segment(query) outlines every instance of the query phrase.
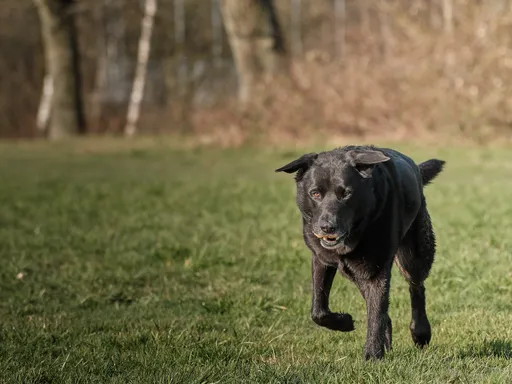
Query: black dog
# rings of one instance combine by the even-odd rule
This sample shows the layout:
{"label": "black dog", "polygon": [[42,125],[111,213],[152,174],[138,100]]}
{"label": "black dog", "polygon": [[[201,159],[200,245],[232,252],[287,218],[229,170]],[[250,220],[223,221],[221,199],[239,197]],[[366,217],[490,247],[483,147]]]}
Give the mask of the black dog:
{"label": "black dog", "polygon": [[303,233],[305,242],[312,252],[312,269],[313,285],[312,318],[316,324],[334,330],[346,332],[355,329],[351,314],[331,312],[329,308],[329,294],[337,270],[356,284],[366,301],[368,321],[365,359],[381,359],[384,355],[384,348],[390,351],[392,342],[392,323],[388,313],[391,271],[394,260],[409,283],[412,311],[411,332],[413,340],[421,348],[431,341],[431,329],[426,312],[424,280],[428,277],[435,256],[435,237],[422,188],[441,172],[445,161],[433,159],[417,165],[410,158],[394,150],[367,146],[348,146],[331,151],[315,154],[307,154],[277,170],[292,173],[296,172],[297,192],[296,200],[303,217]]}

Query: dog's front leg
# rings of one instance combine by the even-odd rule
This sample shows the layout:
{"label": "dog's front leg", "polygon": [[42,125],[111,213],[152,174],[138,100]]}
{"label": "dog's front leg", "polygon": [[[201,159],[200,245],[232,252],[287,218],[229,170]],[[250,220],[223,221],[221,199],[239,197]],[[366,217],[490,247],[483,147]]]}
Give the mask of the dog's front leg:
{"label": "dog's front leg", "polygon": [[368,321],[367,338],[365,348],[365,357],[367,360],[372,359],[381,359],[384,355],[384,347],[389,344],[388,350],[391,346],[391,322],[388,314],[390,282],[391,274],[391,268],[387,269],[383,271],[376,277],[363,283],[364,291],[364,295],[366,300]]}
{"label": "dog's front leg", "polygon": [[354,330],[354,325],[353,320],[350,314],[342,313],[334,313],[329,310],[329,296],[333,281],[337,271],[336,267],[324,265],[313,253],[312,262],[313,297],[311,315],[314,322],[319,325],[332,330],[347,332]]}

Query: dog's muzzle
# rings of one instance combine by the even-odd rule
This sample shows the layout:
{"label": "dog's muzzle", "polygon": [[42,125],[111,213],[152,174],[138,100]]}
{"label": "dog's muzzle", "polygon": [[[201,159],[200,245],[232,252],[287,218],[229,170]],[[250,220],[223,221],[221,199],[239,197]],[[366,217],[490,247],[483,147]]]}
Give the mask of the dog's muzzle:
{"label": "dog's muzzle", "polygon": [[345,238],[346,238],[346,234],[321,235],[319,234],[313,233],[316,237],[320,239],[320,244],[326,249],[332,250],[337,248],[342,245]]}

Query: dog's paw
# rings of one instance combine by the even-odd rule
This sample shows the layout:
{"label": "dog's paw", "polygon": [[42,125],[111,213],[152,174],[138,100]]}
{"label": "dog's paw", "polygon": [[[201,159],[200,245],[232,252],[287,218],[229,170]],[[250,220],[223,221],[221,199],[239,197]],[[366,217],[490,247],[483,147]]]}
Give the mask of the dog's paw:
{"label": "dog's paw", "polygon": [[365,346],[364,357],[365,355],[365,360],[370,361],[368,360],[374,361],[381,360],[384,356],[385,352],[384,347],[384,345],[374,344],[368,344]]}
{"label": "dog's paw", "polygon": [[344,332],[349,332],[355,329],[353,320],[351,315],[346,313],[341,313],[329,312],[331,313],[324,314],[320,316],[312,316],[313,321],[317,324],[321,326],[325,327],[329,329]]}
{"label": "dog's paw", "polygon": [[419,348],[423,348],[427,346],[430,342],[431,338],[431,328],[429,323],[426,318],[416,322],[415,321],[411,322],[410,329],[412,338],[414,342]]}

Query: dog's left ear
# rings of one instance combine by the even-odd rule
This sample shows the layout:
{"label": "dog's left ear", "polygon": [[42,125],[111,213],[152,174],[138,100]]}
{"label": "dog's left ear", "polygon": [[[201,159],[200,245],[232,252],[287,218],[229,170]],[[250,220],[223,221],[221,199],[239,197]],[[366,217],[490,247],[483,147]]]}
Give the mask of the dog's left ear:
{"label": "dog's left ear", "polygon": [[375,164],[382,163],[390,160],[390,157],[385,156],[382,152],[371,150],[365,151],[350,151],[349,155],[351,162],[354,167],[363,178],[370,178]]}
{"label": "dog's left ear", "polygon": [[304,155],[297,159],[287,164],[282,167],[275,170],[275,172],[282,172],[291,173],[298,172],[295,179],[299,180],[302,175],[310,168],[314,161],[319,155],[315,153],[310,153]]}

